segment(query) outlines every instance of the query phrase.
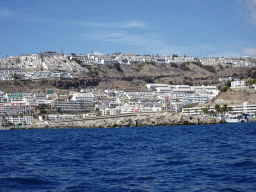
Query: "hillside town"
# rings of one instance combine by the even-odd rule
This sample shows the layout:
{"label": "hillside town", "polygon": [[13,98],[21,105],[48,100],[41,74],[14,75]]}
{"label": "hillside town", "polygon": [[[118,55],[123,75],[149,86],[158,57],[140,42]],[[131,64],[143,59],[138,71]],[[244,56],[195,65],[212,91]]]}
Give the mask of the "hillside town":
{"label": "hillside town", "polygon": [[[17,127],[31,125],[38,120],[46,124],[50,124],[67,119],[84,119],[97,116],[103,116],[134,113],[159,112],[171,111],[176,113],[181,112],[186,115],[201,115],[205,114],[204,105],[217,98],[219,94],[222,90],[217,85],[199,85],[195,86],[191,85],[149,83],[145,85],[145,91],[129,91],[120,89],[104,88],[106,89],[91,88],[76,90],[71,90],[66,94],[60,94],[51,88],[44,89],[39,87],[31,92],[4,92],[0,91],[0,121],[1,125]],[[0,81],[7,82],[17,80],[25,82],[31,80],[36,81],[40,79],[78,79],[77,75],[90,73],[90,66],[97,65],[122,65],[129,66],[133,64],[142,62],[146,63],[163,64],[161,63],[170,64],[181,65],[185,63],[200,63],[200,65],[209,66],[239,67],[250,68],[256,65],[251,62],[249,57],[237,58],[208,58],[180,57],[177,55],[168,56],[150,55],[140,55],[116,53],[111,55],[96,55],[92,54],[84,55],[78,55],[74,54],[67,55],[54,52],[37,53],[39,54],[4,57],[0,59]],[[245,80],[238,79],[231,77],[219,78],[219,84],[223,84],[230,83],[230,89],[235,90],[245,90],[256,91],[252,86],[248,86]],[[256,105],[245,103],[240,105],[230,105],[230,113],[247,113],[253,118],[256,112]],[[216,113],[214,106],[210,106],[208,110]]]}

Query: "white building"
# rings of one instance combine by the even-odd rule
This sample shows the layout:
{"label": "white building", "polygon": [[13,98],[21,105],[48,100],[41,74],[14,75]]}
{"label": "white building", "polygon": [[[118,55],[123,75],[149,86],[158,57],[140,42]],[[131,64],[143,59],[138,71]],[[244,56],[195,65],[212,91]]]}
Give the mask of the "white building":
{"label": "white building", "polygon": [[76,92],[72,92],[69,94],[73,96],[72,99],[74,101],[80,101],[95,102],[96,100],[96,99],[92,93],[86,93]]}
{"label": "white building", "polygon": [[231,89],[242,88],[246,88],[246,81],[241,81],[235,80],[237,81],[232,81],[231,84]]}
{"label": "white building", "polygon": [[166,84],[146,84],[146,86],[150,91],[155,88],[159,87],[160,89],[160,87],[163,88],[163,87],[167,88],[170,86]]}
{"label": "white building", "polygon": [[53,103],[53,108],[54,106],[55,110],[58,110],[60,108],[61,111],[92,111],[94,106],[94,104],[93,102],[81,100],[77,101],[59,101],[55,100]]}
{"label": "white building", "polygon": [[0,103],[4,102],[4,92],[0,91]]}
{"label": "white building", "polygon": [[18,116],[12,115],[14,116],[2,116],[2,118],[0,118],[0,122],[1,124],[4,123],[11,123],[15,125],[22,123],[22,125],[31,125],[33,122],[33,116]]}
{"label": "white building", "polygon": [[219,78],[219,82],[227,83],[225,82],[229,81],[232,81],[232,77],[227,77],[229,78]]}
{"label": "white building", "polygon": [[[246,102],[244,102],[243,105],[239,105],[227,106],[229,107],[233,108],[232,109],[231,113],[239,114],[244,113],[248,114],[253,115],[256,113],[256,105],[248,105],[248,103]],[[201,107],[196,107],[194,108],[183,108],[182,111],[184,114],[189,115],[196,115],[203,114],[203,111]],[[215,113],[215,111],[214,107],[210,107],[209,110],[210,111],[214,111]],[[223,107],[222,105],[221,107]]]}
{"label": "white building", "polygon": [[26,112],[30,112],[31,108],[30,105],[27,105],[23,103],[0,103],[0,116],[7,115],[19,115],[21,113]]}

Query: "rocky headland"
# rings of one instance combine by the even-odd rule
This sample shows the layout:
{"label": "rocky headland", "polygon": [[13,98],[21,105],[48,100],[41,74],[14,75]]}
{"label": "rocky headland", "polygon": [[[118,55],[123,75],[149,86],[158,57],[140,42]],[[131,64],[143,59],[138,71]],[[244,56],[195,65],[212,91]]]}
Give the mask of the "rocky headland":
{"label": "rocky headland", "polygon": [[181,113],[177,114],[174,114],[166,112],[165,113],[145,114],[135,114],[134,116],[124,117],[102,117],[97,117],[94,119],[92,118],[87,120],[85,119],[77,119],[46,124],[42,122],[38,121],[33,124],[34,125],[23,127],[26,129],[36,129],[57,128],[105,128],[126,127],[130,127],[153,126],[160,126],[183,125],[190,125],[211,124],[215,124],[222,123],[221,120],[215,117],[207,116],[195,116],[185,115]]}

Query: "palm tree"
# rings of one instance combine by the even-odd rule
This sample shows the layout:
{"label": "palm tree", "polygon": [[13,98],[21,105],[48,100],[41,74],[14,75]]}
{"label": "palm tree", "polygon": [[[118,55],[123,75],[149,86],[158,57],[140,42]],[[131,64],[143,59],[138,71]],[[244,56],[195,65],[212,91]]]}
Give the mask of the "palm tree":
{"label": "palm tree", "polygon": [[221,110],[222,110],[222,111],[224,114],[225,116],[225,112],[229,111],[228,110],[228,108],[226,104],[224,104],[224,105]]}
{"label": "palm tree", "polygon": [[216,104],[215,107],[215,111],[216,109],[217,115],[218,115],[221,109],[220,105]]}
{"label": "palm tree", "polygon": [[249,86],[250,89],[253,83],[251,80],[248,80],[247,83]]}
{"label": "palm tree", "polygon": [[209,108],[202,108],[202,110],[204,114],[208,114],[209,112]]}
{"label": "palm tree", "polygon": [[232,112],[233,111],[232,107],[228,107],[227,110],[228,112]]}

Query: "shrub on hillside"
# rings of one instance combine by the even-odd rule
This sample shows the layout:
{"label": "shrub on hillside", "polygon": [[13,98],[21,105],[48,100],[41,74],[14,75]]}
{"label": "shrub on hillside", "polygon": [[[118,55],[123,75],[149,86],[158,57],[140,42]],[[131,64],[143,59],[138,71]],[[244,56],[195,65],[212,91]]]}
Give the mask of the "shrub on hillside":
{"label": "shrub on hillside", "polygon": [[215,73],[216,72],[214,67],[212,66],[207,65],[203,65],[200,61],[193,61],[195,62],[191,62],[194,64],[209,71],[210,72]]}
{"label": "shrub on hillside", "polygon": [[120,66],[120,63],[115,63],[114,66],[117,70],[117,71],[122,72],[123,72],[123,71]]}
{"label": "shrub on hillside", "polygon": [[185,71],[190,71],[190,69],[191,68],[187,67],[186,63],[182,63],[180,66],[180,70],[181,69]]}
{"label": "shrub on hillside", "polygon": [[127,78],[126,76],[126,81],[132,81],[133,79],[133,77],[129,76]]}
{"label": "shrub on hillside", "polygon": [[153,83],[154,81],[152,77],[145,75],[144,76],[144,81],[148,83]]}
{"label": "shrub on hillside", "polygon": [[228,87],[223,87],[219,90],[222,92],[226,92],[228,89]]}
{"label": "shrub on hillside", "polygon": [[174,63],[169,64],[172,66],[170,67],[178,68],[178,65]]}

